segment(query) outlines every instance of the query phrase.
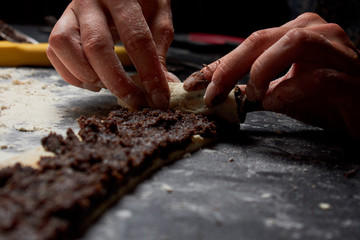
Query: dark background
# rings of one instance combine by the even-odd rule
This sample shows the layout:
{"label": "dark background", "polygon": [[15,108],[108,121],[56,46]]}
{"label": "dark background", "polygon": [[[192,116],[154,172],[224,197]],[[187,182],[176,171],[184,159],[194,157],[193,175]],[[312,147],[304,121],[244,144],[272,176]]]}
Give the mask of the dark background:
{"label": "dark background", "polygon": [[71,1],[69,0],[37,0],[29,1],[23,0],[11,1],[3,0],[1,4],[0,11],[0,19],[1,19],[9,23],[18,24],[46,24],[44,17],[51,15],[55,16],[59,18],[66,7]]}
{"label": "dark background", "polygon": [[[279,26],[306,11],[316,12],[327,21],[339,24],[347,33],[353,42],[359,47],[360,45],[360,1],[356,0],[278,0],[274,1],[262,0],[240,1],[242,0],[172,0],[172,5],[174,24],[176,33],[192,32],[200,32],[215,33],[246,37],[254,31],[266,28]],[[38,0],[28,1],[24,0],[8,1],[3,0],[0,9],[0,19],[12,24],[37,24],[46,25],[45,16],[54,16],[58,19],[71,0]]]}
{"label": "dark background", "polygon": [[[277,26],[285,22],[289,19],[289,13],[286,0],[268,1],[258,1],[210,0],[172,0],[172,7],[175,30],[177,33],[184,32],[201,32],[216,33],[241,36],[244,37],[256,30],[267,27]],[[0,11],[0,19],[12,24],[47,24],[43,17],[51,15],[59,18],[66,7],[71,1],[69,0],[41,0],[27,1],[19,0],[17,1],[8,1],[2,4]]]}

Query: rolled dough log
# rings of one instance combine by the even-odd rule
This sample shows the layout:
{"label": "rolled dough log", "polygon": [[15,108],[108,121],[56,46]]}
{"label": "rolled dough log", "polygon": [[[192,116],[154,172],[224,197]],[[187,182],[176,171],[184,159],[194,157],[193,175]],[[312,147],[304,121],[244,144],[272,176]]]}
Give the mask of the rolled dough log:
{"label": "rolled dough log", "polygon": [[[215,116],[228,122],[237,122],[235,123],[243,122],[243,114],[239,112],[242,108],[238,108],[238,102],[242,101],[236,98],[235,89],[232,90],[224,102],[211,108],[206,106],[204,102],[204,96],[206,89],[204,89],[193,91],[186,91],[183,87],[183,82],[168,82],[169,87],[170,91],[170,97],[169,108],[172,110],[179,110],[182,112],[200,114],[211,116]],[[130,108],[125,102],[118,98],[118,104],[125,107]]]}
{"label": "rolled dough log", "polygon": [[231,91],[225,101],[211,108],[206,106],[204,99],[205,89],[198,90],[189,92],[183,88],[183,83],[177,83],[169,82],[170,93],[170,101],[169,108],[173,110],[179,110],[183,112],[186,112],[205,115],[216,116],[228,122],[240,122],[239,114],[238,113],[237,102],[235,96],[234,90]]}

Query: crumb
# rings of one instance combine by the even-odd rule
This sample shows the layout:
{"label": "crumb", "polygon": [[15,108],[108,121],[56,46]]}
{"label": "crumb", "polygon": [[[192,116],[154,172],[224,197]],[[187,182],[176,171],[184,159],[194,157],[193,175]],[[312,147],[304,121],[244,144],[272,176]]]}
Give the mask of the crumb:
{"label": "crumb", "polygon": [[354,168],[354,169],[347,171],[344,173],[345,178],[350,179],[348,178],[352,178],[356,176],[358,169],[359,168]]}
{"label": "crumb", "polygon": [[0,145],[0,149],[6,149],[10,148],[6,145],[2,145],[1,147]]}
{"label": "crumb", "polygon": [[0,79],[5,80],[10,79],[12,76],[9,74],[1,74],[0,77]]}
{"label": "crumb", "polygon": [[266,226],[270,227],[274,225],[275,223],[276,225],[276,220],[273,218],[269,218],[265,220],[265,222]]}
{"label": "crumb", "polygon": [[321,208],[323,210],[330,210],[331,209],[331,205],[327,203],[319,203],[319,208]]}
{"label": "crumb", "polygon": [[275,133],[279,134],[283,134],[283,131],[279,129],[277,129],[276,128]]}
{"label": "crumb", "polygon": [[272,198],[271,197],[271,193],[263,193],[262,195],[261,193],[261,198],[264,199]]}
{"label": "crumb", "polygon": [[170,194],[171,193],[173,192],[173,188],[170,186],[166,184],[162,184],[161,189],[165,191]]}
{"label": "crumb", "polygon": [[22,132],[34,132],[39,130],[41,129],[36,127],[30,128],[21,127],[17,129],[17,131]]}
{"label": "crumb", "polygon": [[232,162],[236,161],[233,159],[235,158],[231,158],[227,161]]}
{"label": "crumb", "polygon": [[293,191],[297,191],[298,189],[297,185],[296,187],[295,185],[293,188]]}
{"label": "crumb", "polygon": [[29,81],[21,81],[17,79],[15,80],[13,80],[12,83],[14,85],[22,85],[29,84],[32,83],[28,80]]}

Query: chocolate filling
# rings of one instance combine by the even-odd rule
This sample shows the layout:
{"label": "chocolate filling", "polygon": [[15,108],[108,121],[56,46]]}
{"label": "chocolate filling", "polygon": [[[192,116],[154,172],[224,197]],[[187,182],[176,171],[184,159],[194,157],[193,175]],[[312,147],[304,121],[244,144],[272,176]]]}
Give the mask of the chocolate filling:
{"label": "chocolate filling", "polygon": [[41,140],[45,149],[55,153],[55,157],[41,157],[38,169],[23,166],[19,164],[0,170],[0,239],[36,239],[61,239],[70,237],[81,228],[84,221],[100,205],[126,184],[133,178],[139,176],[159,158],[166,159],[169,153],[184,148],[191,143],[192,136],[198,134],[206,138],[214,138],[216,134],[215,123],[202,116],[177,112],[146,109],[140,112],[132,112],[122,108],[110,113],[107,118],[101,119],[94,117],[86,118],[81,116],[78,120],[80,127],[79,135],[81,140],[69,128],[66,138],[53,133]]}

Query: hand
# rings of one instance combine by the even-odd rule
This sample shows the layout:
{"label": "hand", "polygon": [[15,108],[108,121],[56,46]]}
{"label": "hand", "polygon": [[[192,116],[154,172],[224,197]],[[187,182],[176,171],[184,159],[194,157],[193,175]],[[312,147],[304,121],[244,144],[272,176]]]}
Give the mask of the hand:
{"label": "hand", "polygon": [[[314,13],[306,13],[280,27],[263,30],[255,32],[238,47],[222,58],[189,77],[185,83],[185,88],[190,90],[204,83],[205,78],[209,83],[205,96],[205,103],[210,106],[222,101],[234,86],[236,82],[250,71],[250,79],[247,85],[241,87],[246,93],[249,100],[262,102],[264,109],[284,113],[301,121],[328,129],[339,131],[346,131],[360,140],[360,65],[359,52],[339,25],[328,23]],[[288,71],[284,76],[278,77],[283,71]]]}
{"label": "hand", "polygon": [[[169,99],[169,91],[165,63],[166,53],[173,38],[173,29],[170,4],[170,0],[73,0],[69,5],[55,26],[49,38],[48,58],[64,80],[73,85],[95,91],[99,91],[103,87],[108,88],[112,93],[132,107],[139,108],[149,104],[158,108],[167,108]],[[121,40],[136,68],[141,80],[137,83],[127,76],[113,49],[114,42]]]}

